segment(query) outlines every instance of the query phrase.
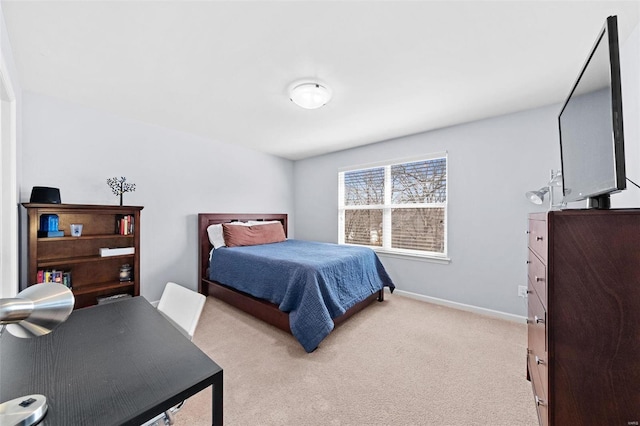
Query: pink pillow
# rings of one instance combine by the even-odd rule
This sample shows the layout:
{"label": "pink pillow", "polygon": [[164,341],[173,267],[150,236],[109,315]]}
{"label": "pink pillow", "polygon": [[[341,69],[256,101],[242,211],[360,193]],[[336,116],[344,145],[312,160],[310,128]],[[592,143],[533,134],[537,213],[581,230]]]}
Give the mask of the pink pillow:
{"label": "pink pillow", "polygon": [[223,232],[225,243],[227,247],[246,246],[281,242],[286,240],[283,227],[281,223],[274,223],[261,225],[247,226],[233,226],[223,223]]}

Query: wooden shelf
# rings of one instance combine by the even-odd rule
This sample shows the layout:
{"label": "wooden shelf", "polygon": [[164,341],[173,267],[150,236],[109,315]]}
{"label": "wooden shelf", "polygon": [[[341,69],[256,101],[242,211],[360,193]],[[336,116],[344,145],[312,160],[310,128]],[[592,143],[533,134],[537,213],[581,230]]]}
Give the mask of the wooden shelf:
{"label": "wooden shelf", "polygon": [[106,256],[94,255],[88,256],[84,256],[69,258],[63,258],[43,259],[38,261],[38,268],[54,267],[60,265],[69,265],[85,263],[96,262],[101,262],[107,259],[121,259],[134,258],[136,254],[126,254],[128,255]]}
{"label": "wooden shelf", "polygon": [[[39,282],[38,271],[61,271],[65,277],[70,277],[71,286],[76,300],[75,309],[97,304],[97,298],[123,293],[138,296],[140,292],[140,214],[143,207],[131,206],[117,206],[58,204],[44,204],[24,203],[28,217],[28,260],[27,285]],[[58,229],[68,234],[61,237],[37,237],[42,214],[54,214],[58,216]],[[105,247],[116,248],[133,247],[134,253],[115,256],[100,256],[100,249]],[[127,235],[117,234],[117,221],[127,216],[132,218],[132,233]],[[120,270],[125,263],[131,267],[131,281],[119,282]],[[75,223],[83,224],[83,234],[79,237],[70,236],[70,225]]]}
{"label": "wooden shelf", "polygon": [[130,287],[134,286],[135,283],[132,281],[117,282],[95,283],[94,282],[91,286],[87,286],[78,288],[72,288],[74,295],[79,296],[96,293],[100,293],[106,291],[117,290],[121,290]]}
{"label": "wooden shelf", "polygon": [[112,239],[120,239],[118,238],[127,239],[133,239],[134,235],[107,234],[106,234],[99,235],[83,235],[79,237],[66,236],[62,237],[38,237],[38,242],[44,242],[67,241],[76,241],[89,240]]}

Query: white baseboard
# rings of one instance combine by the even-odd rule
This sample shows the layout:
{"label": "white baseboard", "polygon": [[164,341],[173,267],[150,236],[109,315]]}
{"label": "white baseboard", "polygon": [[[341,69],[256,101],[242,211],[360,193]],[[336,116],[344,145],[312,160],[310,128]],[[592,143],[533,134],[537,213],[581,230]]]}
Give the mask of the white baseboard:
{"label": "white baseboard", "polygon": [[440,305],[484,315],[521,323],[526,323],[527,318],[522,316],[516,315],[494,310],[479,307],[438,298],[422,295],[406,291],[395,289],[394,294],[405,297]]}

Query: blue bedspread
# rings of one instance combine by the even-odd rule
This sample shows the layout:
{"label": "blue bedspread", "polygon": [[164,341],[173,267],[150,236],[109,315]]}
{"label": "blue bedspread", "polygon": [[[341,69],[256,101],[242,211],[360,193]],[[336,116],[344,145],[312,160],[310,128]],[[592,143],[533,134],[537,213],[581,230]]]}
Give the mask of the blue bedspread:
{"label": "blue bedspread", "polygon": [[278,305],[280,310],[289,313],[290,327],[294,336],[308,353],[313,351],[318,345],[334,328],[333,320],[357,303],[386,286],[393,291],[395,287],[374,251],[369,248],[298,240],[288,240],[283,242],[251,246],[215,249],[212,255],[210,267],[210,279]]}

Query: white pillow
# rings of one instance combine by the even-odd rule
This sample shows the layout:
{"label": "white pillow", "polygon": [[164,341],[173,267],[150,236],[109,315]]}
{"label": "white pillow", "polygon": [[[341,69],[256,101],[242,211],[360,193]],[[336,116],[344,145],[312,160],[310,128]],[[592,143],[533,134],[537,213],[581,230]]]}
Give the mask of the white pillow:
{"label": "white pillow", "polygon": [[[216,249],[222,247],[226,245],[224,240],[222,224],[213,224],[215,225],[210,225],[207,229],[209,240],[212,246]],[[231,222],[227,224],[234,225],[247,226],[251,226],[249,222],[241,222],[235,221],[237,222]]]}
{"label": "white pillow", "polygon": [[210,225],[207,229],[209,240],[212,246],[216,249],[224,246],[224,241],[222,229],[222,224],[216,224],[214,225]]}

